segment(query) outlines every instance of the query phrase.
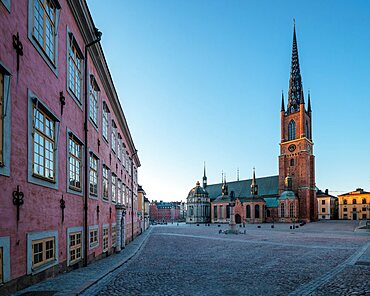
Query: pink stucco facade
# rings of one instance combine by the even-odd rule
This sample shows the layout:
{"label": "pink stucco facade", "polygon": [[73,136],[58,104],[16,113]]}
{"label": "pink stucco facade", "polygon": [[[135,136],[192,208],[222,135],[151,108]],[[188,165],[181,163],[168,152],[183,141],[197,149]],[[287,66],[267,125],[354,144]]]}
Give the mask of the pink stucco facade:
{"label": "pink stucco facade", "polygon": [[[124,243],[129,243],[139,231],[137,216],[137,172],[140,162],[106,63],[100,43],[90,46],[87,67],[89,73],[84,73],[85,56],[81,57],[81,95],[79,103],[68,88],[68,46],[71,36],[83,55],[85,46],[95,38],[93,23],[85,1],[60,0],[52,1],[58,8],[55,28],[57,44],[54,48],[55,58],[54,64],[44,57],[45,53],[35,45],[32,33],[32,22],[35,2],[44,0],[0,0],[0,69],[6,78],[5,82],[3,111],[6,115],[5,120],[11,128],[3,128],[4,161],[0,168],[0,250],[3,256],[2,265],[2,274],[0,291],[14,291],[47,276],[72,268],[68,258],[70,252],[68,235],[73,232],[79,232],[84,236],[84,227],[98,228],[98,244],[93,247],[85,246],[85,239],[82,237],[82,253],[87,248],[89,262],[121,248]],[[33,103],[47,111],[55,121],[54,165],[55,179],[52,183],[31,175],[33,171]],[[88,224],[84,223],[85,178],[90,181],[90,171],[87,177],[83,168],[90,165],[82,152],[82,191],[72,191],[68,185],[69,173],[69,137],[73,134],[81,143],[82,149],[94,154],[98,160],[97,189],[99,193],[95,196],[88,194],[87,202],[88,214]],[[84,75],[93,75],[99,89],[97,105],[97,126],[88,119],[87,146],[85,139]],[[40,239],[55,235],[55,257],[53,262],[37,268],[32,268],[32,240]],[[104,163],[109,169],[109,200],[102,199],[102,167]],[[122,200],[112,201],[112,173],[122,182]],[[112,149],[111,135],[113,127],[114,120],[116,140],[121,136],[124,149],[120,158]],[[103,101],[109,110],[108,117],[108,142],[102,135],[102,121]],[[17,220],[17,208],[13,203],[13,192],[18,189],[24,194],[24,204],[20,206],[19,222]],[[23,56],[19,56],[19,71],[17,71],[17,53],[13,46],[13,35],[18,34],[23,47]],[[109,228],[109,250],[103,253],[103,227]],[[122,226],[123,230],[116,234],[116,246],[112,245],[112,232],[114,225],[117,230]],[[60,200],[65,200],[64,221],[62,221],[62,210]],[[66,99],[62,114],[61,91]],[[83,259],[74,263],[82,266]],[[119,217],[126,212],[122,222]]]}

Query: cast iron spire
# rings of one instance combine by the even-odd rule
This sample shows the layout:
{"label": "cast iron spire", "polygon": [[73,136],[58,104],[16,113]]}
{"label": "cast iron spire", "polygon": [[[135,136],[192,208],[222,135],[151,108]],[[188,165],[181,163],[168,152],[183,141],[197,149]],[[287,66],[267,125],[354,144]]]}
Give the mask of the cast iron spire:
{"label": "cast iron spire", "polygon": [[206,165],[204,161],[204,169],[203,184],[203,185],[204,190],[207,186],[207,182],[206,171]]}
{"label": "cast iron spire", "polygon": [[303,92],[302,81],[300,71],[297,42],[296,36],[295,25],[295,20],[294,22],[293,40],[292,51],[292,56],[290,76],[289,86],[288,99],[288,113],[292,113],[299,110],[299,106],[302,99],[303,104]]}

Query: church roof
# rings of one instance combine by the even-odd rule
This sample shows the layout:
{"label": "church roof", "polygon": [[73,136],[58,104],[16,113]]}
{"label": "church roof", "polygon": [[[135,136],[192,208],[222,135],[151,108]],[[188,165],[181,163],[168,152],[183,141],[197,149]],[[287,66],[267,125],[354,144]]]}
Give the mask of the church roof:
{"label": "church roof", "polygon": [[[270,197],[274,197],[278,196],[279,175],[271,176],[259,178],[256,178],[256,183],[258,186],[258,196],[263,198]],[[252,198],[250,191],[250,187],[252,182],[252,178],[247,180],[243,180],[231,182],[227,182],[228,188],[228,192],[234,191],[235,197],[240,199],[243,198]],[[208,193],[211,200],[212,201],[221,196],[222,193],[221,190],[222,183],[207,185],[206,189]]]}

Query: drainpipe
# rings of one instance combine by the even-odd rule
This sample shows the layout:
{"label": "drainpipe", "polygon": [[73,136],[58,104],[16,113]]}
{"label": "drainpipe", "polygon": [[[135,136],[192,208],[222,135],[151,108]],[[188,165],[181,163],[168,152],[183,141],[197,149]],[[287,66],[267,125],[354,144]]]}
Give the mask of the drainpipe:
{"label": "drainpipe", "polygon": [[133,213],[134,207],[134,191],[133,182],[134,178],[133,174],[134,156],[137,155],[138,150],[135,149],[135,151],[132,155],[131,173],[131,190],[132,188],[131,197],[131,219],[132,237],[132,242],[134,239],[134,217]]}
{"label": "drainpipe", "polygon": [[84,101],[85,99],[84,110],[85,115],[84,122],[84,138],[85,150],[84,157],[85,155],[84,163],[85,167],[84,192],[84,261],[83,266],[86,267],[88,262],[87,258],[88,254],[88,207],[89,185],[88,175],[89,173],[89,164],[88,141],[88,121],[89,117],[88,110],[88,79],[87,75],[88,71],[88,48],[97,43],[100,42],[102,34],[96,27],[95,29],[95,34],[97,39],[85,45],[84,55],[85,59],[84,68]]}

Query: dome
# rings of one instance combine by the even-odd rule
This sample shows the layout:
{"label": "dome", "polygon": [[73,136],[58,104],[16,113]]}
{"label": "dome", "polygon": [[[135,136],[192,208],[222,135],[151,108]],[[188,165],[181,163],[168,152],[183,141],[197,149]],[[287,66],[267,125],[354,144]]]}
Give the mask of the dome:
{"label": "dome", "polygon": [[282,192],[282,193],[279,198],[279,200],[290,199],[296,199],[296,196],[294,192],[289,190],[287,191]]}
{"label": "dome", "polygon": [[193,197],[208,197],[208,193],[204,188],[200,186],[200,182],[198,181],[197,180],[196,186],[190,190],[189,195],[188,193],[188,198]]}

